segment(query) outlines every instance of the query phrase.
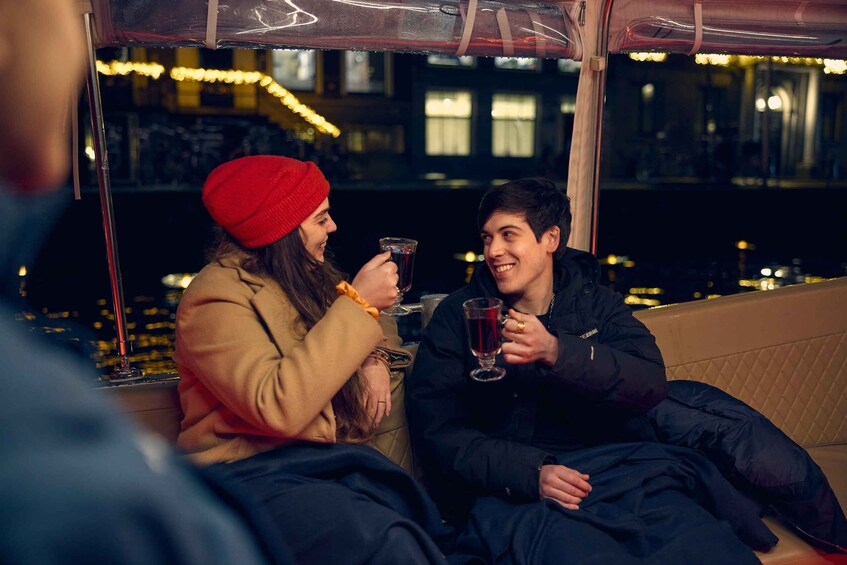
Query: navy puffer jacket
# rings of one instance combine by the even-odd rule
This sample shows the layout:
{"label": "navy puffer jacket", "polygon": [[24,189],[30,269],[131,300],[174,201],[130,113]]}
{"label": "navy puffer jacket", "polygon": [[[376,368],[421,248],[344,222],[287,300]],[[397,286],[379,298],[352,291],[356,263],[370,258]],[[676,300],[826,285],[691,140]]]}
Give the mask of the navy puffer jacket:
{"label": "navy puffer jacket", "polygon": [[497,494],[515,500],[537,500],[539,466],[555,460],[553,452],[590,446],[646,433],[650,427],[645,414],[667,396],[667,384],[661,355],[652,334],[633,314],[620,295],[598,284],[599,267],[593,255],[571,249],[555,263],[553,304],[549,316],[539,317],[559,340],[559,360],[553,368],[542,364],[507,365],[498,356],[498,364],[506,368],[507,376],[498,382],[478,383],[467,376],[478,365],[469,348],[461,304],[472,297],[500,296],[487,266],[479,267],[469,284],[441,302],[425,331],[407,387],[407,411],[417,459],[423,464],[424,480],[447,513],[464,506],[477,494]]}

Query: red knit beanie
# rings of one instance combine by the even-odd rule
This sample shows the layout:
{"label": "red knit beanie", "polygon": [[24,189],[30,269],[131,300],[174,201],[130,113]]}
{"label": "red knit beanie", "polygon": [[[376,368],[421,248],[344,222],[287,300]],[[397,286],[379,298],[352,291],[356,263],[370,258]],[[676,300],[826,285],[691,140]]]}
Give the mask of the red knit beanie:
{"label": "red knit beanie", "polygon": [[317,166],[311,162],[304,162],[286,157],[265,155],[244,157],[220,165],[210,173],[204,185],[202,200],[213,219],[245,247],[254,248],[270,244],[280,239],[298,227],[328,196],[329,184]]}

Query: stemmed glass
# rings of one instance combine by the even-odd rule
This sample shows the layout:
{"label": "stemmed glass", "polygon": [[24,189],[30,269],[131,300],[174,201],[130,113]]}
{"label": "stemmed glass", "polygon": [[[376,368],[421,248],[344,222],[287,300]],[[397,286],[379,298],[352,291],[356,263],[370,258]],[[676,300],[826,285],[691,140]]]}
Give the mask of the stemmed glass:
{"label": "stemmed glass", "polygon": [[463,303],[464,314],[468,332],[469,343],[472,353],[478,360],[480,366],[470,372],[470,377],[476,381],[485,382],[490,382],[499,380],[505,376],[506,372],[503,368],[494,366],[495,358],[501,349],[501,328],[503,316],[502,312],[503,304],[502,299],[491,297],[469,299]]}
{"label": "stemmed glass", "polygon": [[384,237],[379,240],[381,252],[390,251],[390,260],[397,264],[398,272],[398,295],[393,305],[381,312],[394,316],[401,316],[409,314],[410,310],[401,306],[404,294],[411,290],[415,255],[418,242],[412,239],[393,237]]}

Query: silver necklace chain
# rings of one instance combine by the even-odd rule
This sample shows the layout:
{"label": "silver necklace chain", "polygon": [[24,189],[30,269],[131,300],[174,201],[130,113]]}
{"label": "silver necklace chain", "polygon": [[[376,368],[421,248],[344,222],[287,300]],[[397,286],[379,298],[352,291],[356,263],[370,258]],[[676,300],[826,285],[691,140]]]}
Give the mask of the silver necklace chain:
{"label": "silver necklace chain", "polygon": [[552,320],[552,313],[555,302],[556,296],[555,292],[553,292],[547,314],[547,318],[545,328],[549,333]]}

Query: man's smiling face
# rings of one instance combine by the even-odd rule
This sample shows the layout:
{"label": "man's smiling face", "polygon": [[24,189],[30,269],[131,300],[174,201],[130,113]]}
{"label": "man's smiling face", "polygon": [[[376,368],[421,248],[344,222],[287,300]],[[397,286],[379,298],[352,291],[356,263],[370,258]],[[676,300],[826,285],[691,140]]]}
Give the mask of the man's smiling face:
{"label": "man's smiling face", "polygon": [[503,294],[511,297],[513,303],[528,295],[533,295],[535,290],[549,286],[548,280],[552,280],[552,268],[553,254],[559,245],[558,228],[554,227],[542,234],[540,241],[536,237],[524,214],[496,211],[486,221],[481,232],[484,248],[485,261],[495,280],[499,291]]}

